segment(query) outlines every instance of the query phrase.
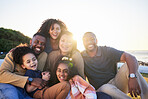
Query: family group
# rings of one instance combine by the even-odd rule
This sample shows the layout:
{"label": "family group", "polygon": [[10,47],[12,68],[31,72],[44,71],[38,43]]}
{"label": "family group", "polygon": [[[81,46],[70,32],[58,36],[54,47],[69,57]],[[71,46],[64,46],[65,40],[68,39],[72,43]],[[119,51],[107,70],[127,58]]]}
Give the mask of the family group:
{"label": "family group", "polygon": [[[140,95],[141,99],[147,99],[148,95],[148,84],[142,76],[138,71],[138,67],[139,65],[135,57],[127,52],[118,50],[114,48],[105,46],[98,46],[98,40],[96,36],[93,32],[88,32],[84,33],[82,40],[85,48],[85,50],[81,52],[77,49],[77,42],[73,38],[73,33],[70,32],[65,24],[61,20],[55,19],[46,19],[42,24],[38,31],[33,36],[31,40],[29,45],[25,44],[21,44],[14,48],[9,51],[0,67],[0,98],[3,99],[130,99],[132,97],[136,97]],[[118,70],[117,65],[118,62],[124,62],[123,66]],[[130,93],[131,97],[126,94]]]}

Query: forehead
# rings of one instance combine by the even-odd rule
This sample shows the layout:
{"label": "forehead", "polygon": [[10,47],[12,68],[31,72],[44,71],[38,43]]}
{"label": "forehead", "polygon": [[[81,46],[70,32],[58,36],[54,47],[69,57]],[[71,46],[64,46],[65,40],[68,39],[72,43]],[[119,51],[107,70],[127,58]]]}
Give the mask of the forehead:
{"label": "forehead", "polygon": [[38,35],[37,35],[33,37],[33,40],[38,40],[44,42],[46,41],[46,38],[42,36]]}
{"label": "forehead", "polygon": [[58,66],[59,69],[68,69],[68,68],[67,64],[63,63],[60,63]]}
{"label": "forehead", "polygon": [[83,38],[96,38],[96,36],[92,33],[86,33],[88,34],[84,34]]}
{"label": "forehead", "polygon": [[29,53],[25,54],[22,58],[24,59],[22,60],[27,60],[33,57],[34,57],[36,56],[32,53]]}
{"label": "forehead", "polygon": [[61,39],[65,39],[74,40],[71,38],[73,37],[67,34],[63,34],[61,37]]}
{"label": "forehead", "polygon": [[53,27],[59,27],[61,26],[57,23],[54,23],[50,26]]}

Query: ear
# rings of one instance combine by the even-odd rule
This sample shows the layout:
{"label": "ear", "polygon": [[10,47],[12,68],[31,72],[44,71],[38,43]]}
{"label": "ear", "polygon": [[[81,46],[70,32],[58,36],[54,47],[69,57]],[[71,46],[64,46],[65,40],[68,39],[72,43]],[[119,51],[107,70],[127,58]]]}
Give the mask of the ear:
{"label": "ear", "polygon": [[96,45],[98,42],[97,38],[95,41]]}
{"label": "ear", "polygon": [[30,41],[30,47],[32,43],[32,38]]}
{"label": "ear", "polygon": [[27,68],[23,65],[21,65],[23,69]]}

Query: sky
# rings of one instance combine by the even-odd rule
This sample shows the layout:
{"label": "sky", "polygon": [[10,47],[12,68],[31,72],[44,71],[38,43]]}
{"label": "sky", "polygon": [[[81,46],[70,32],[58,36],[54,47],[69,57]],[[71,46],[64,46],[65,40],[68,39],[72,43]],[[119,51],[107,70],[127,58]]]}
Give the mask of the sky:
{"label": "sky", "polygon": [[113,47],[120,50],[148,50],[148,0],[0,0],[0,27],[3,27],[8,29],[12,29],[20,32],[27,36],[32,37],[34,33],[36,33],[40,27],[43,21],[49,18],[59,19],[63,21],[67,26],[69,31],[73,33],[74,35],[74,39],[76,39],[78,43],[78,48],[81,52],[84,48],[82,40],[83,34],[86,32],[92,32],[96,34],[98,41],[98,45],[102,46],[106,46]]}

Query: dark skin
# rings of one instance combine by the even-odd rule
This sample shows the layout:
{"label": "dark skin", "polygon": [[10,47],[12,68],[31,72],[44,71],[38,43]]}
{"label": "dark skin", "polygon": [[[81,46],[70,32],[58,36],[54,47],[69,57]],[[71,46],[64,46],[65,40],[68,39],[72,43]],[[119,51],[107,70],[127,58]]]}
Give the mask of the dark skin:
{"label": "dark skin", "polygon": [[[120,59],[121,62],[126,62],[128,66],[129,70],[129,74],[132,73],[136,74],[137,69],[138,71],[138,66],[139,66],[137,61],[135,57],[127,53],[123,53]],[[141,94],[141,90],[137,80],[136,78],[129,78],[128,83],[129,89],[128,87],[130,95],[133,97],[133,95],[136,97],[138,97],[136,96]]]}
{"label": "dark skin", "polygon": [[[34,48],[40,48],[40,51],[36,51],[34,52],[38,55],[43,52],[44,48],[45,48],[46,38],[42,36],[38,35],[36,35],[36,36],[31,39],[33,40],[30,40],[30,45],[33,50],[37,50]],[[31,85],[35,86],[40,89],[43,89],[41,88],[45,87],[46,83],[46,81],[40,78],[33,78],[33,82],[32,80]],[[29,83],[28,79],[27,82],[28,83]]]}
{"label": "dark skin", "polygon": [[[86,34],[83,38],[83,42],[88,55],[91,57],[94,57],[96,54],[98,49],[97,48],[97,39],[94,34],[90,33]],[[126,62],[128,66],[129,70],[129,74],[132,73],[136,74],[136,73],[138,69],[138,62],[135,57],[125,52],[121,55],[120,62]],[[141,90],[137,80],[136,78],[129,78],[128,82],[128,86],[129,92],[132,97],[134,97],[132,96],[138,97],[136,96],[141,94]],[[94,48],[93,49],[89,49],[88,46],[90,44],[94,45]]]}

